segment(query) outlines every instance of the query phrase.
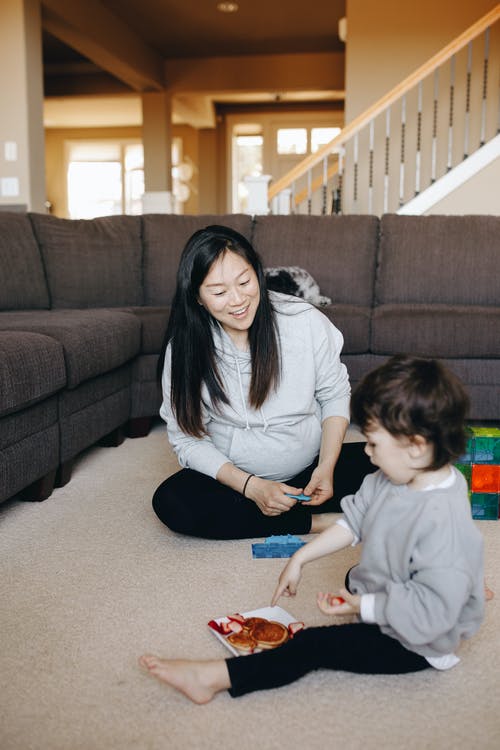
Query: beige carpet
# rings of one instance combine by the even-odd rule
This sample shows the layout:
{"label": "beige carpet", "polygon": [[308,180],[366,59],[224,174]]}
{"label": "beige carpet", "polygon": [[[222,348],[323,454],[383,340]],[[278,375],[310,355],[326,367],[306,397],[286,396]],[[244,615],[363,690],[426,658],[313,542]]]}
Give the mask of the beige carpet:
{"label": "beige carpet", "polygon": [[[146,650],[171,656],[224,657],[227,652],[205,625],[211,617],[267,605],[283,561],[251,559],[251,540],[222,542],[187,539],[173,535],[158,522],[149,505],[155,486],[176,467],[160,424],[147,438],[127,441],[118,448],[94,448],[79,459],[71,483],[40,504],[9,503],[0,506],[0,676],[0,747],[4,750],[179,750],[192,748],[225,750],[318,749],[323,748],[403,750],[491,749],[500,747],[500,522],[477,522],[486,540],[487,579],[498,595],[487,607],[487,617],[481,632],[461,649],[462,663],[446,674],[430,671],[412,676],[376,677],[319,671],[290,686],[233,700],[226,692],[201,708],[139,671],[136,658]],[[357,561],[356,549],[308,565],[298,596],[283,606],[310,625],[328,621],[314,606],[315,591],[340,586],[347,567]]]}

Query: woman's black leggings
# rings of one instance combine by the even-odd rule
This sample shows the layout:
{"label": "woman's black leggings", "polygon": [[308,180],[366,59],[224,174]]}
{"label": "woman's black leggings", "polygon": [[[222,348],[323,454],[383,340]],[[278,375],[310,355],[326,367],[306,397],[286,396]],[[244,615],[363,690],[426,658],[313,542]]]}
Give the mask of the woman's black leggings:
{"label": "woman's black leggings", "polygon": [[231,682],[230,694],[235,697],[257,690],[269,689],[291,683],[311,671],[322,668],[368,674],[399,674],[420,671],[431,667],[425,658],[406,649],[396,640],[382,633],[377,625],[362,623],[307,628],[296,634],[294,638],[278,648],[254,654],[231,658],[226,661]]}
{"label": "woman's black leggings", "polygon": [[[189,469],[184,469],[171,476],[158,487],[153,498],[153,507],[160,520],[172,530],[181,534],[214,539],[229,539],[263,537],[270,535],[291,534],[308,534],[311,527],[311,517],[312,513],[339,512],[341,498],[357,491],[364,477],[375,469],[364,452],[364,443],[344,443],[334,473],[334,496],[324,504],[310,508],[305,504],[298,503],[289,511],[278,516],[265,516],[255,503],[237,492],[206,475]],[[317,462],[293,477],[282,481],[296,487],[305,487]]]}

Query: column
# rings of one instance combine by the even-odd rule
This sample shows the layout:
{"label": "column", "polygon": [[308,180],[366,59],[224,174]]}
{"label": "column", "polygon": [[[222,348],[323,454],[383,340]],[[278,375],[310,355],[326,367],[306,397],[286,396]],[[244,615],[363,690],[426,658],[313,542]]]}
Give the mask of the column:
{"label": "column", "polygon": [[45,156],[43,114],[43,72],[41,34],[40,0],[3,0],[0,4],[0,95],[2,116],[0,120],[0,208],[44,212],[46,196],[45,181]]}
{"label": "column", "polygon": [[171,144],[171,97],[167,91],[142,93],[144,166],[145,192],[143,196],[143,213],[172,213]]}

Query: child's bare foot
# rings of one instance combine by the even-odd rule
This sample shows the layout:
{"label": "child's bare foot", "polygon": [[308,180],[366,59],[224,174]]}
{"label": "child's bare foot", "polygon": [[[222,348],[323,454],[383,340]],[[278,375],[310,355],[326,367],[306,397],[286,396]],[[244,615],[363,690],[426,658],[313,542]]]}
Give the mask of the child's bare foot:
{"label": "child's bare foot", "polygon": [[489,601],[494,598],[494,592],[487,586],[486,582],[484,583],[485,597],[486,601]]}
{"label": "child's bare foot", "polygon": [[217,692],[229,688],[231,684],[225,660],[202,661],[176,660],[162,659],[153,655],[147,654],[140,657],[139,664],[159,680],[173,687],[198,704],[204,704],[209,702]]}

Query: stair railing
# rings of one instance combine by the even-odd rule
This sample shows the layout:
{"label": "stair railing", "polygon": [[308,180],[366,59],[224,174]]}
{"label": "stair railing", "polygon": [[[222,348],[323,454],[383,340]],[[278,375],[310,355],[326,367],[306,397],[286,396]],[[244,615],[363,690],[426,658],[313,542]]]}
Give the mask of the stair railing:
{"label": "stair railing", "polygon": [[347,125],[334,139],[309,156],[268,188],[268,200],[271,211],[294,213],[358,213],[381,214],[396,210],[466,158],[500,131],[500,3]]}

